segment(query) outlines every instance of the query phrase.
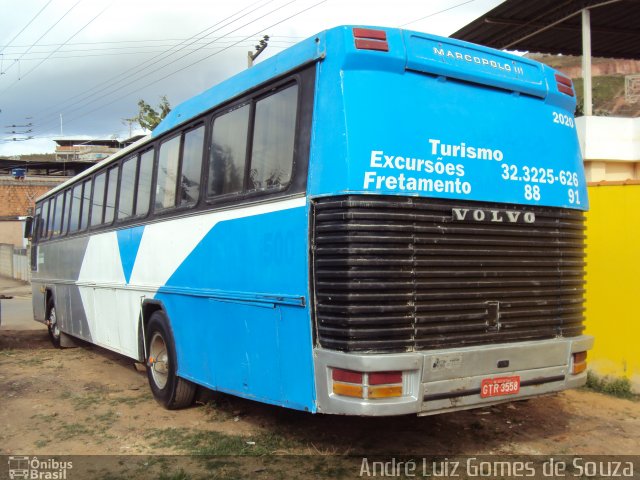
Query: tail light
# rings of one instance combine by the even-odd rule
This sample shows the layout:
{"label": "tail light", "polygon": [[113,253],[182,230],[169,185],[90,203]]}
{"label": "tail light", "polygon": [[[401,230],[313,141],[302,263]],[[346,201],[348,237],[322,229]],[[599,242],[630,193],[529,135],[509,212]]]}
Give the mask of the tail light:
{"label": "tail light", "polygon": [[386,32],[381,30],[368,29],[364,28],[353,28],[353,34],[355,41],[355,45],[357,49],[380,51],[388,52],[389,50]]}
{"label": "tail light", "polygon": [[359,372],[334,368],[332,370],[332,390],[334,394],[339,395],[367,399],[374,399],[396,397],[401,397],[403,393],[402,378],[403,376],[401,371],[369,372]]}
{"label": "tail light", "polygon": [[563,93],[573,97],[574,95],[573,85],[571,79],[555,73],[555,79],[557,83],[557,87],[559,91]]}
{"label": "tail light", "polygon": [[587,355],[587,351],[582,351],[584,352],[573,353],[572,358],[572,366],[571,373],[574,375],[581,373],[585,371],[587,367],[587,361],[586,363]]}

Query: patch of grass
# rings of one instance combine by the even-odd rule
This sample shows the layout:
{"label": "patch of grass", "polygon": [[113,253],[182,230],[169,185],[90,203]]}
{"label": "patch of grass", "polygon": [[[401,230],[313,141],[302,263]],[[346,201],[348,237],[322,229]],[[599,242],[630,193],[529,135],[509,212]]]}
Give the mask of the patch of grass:
{"label": "patch of grass", "polygon": [[50,440],[48,439],[39,439],[34,442],[35,447],[40,448],[42,448],[46,446],[50,443]]}
{"label": "patch of grass", "polygon": [[170,473],[163,473],[157,478],[160,480],[190,480],[192,477],[183,470],[181,468],[179,471]]}
{"label": "patch of grass", "polygon": [[117,415],[115,411],[111,410],[110,410],[105,413],[98,415],[97,415],[93,418],[98,422],[104,423],[108,423],[110,424],[115,422],[116,420]]}
{"label": "patch of grass", "polygon": [[129,397],[124,396],[122,397],[116,397],[108,399],[111,406],[123,405],[122,404],[130,406],[134,406],[138,404],[146,402],[151,400],[151,396],[145,393],[141,395]]}
{"label": "patch of grass", "polygon": [[56,433],[56,438],[60,440],[66,440],[71,439],[78,436],[85,435],[89,435],[93,433],[93,430],[84,424],[78,423],[64,423],[59,425],[59,428]]}
{"label": "patch of grass", "polygon": [[94,407],[97,403],[101,403],[105,399],[105,395],[100,392],[90,392],[80,396],[73,397],[73,401],[75,408],[80,410],[87,409],[91,407]]}
{"label": "patch of grass", "polygon": [[287,453],[298,448],[302,445],[295,441],[273,432],[259,434],[247,437],[227,434],[214,431],[190,430],[171,428],[155,429],[149,432],[148,437],[152,442],[152,446],[161,448],[168,447],[193,455],[268,455],[276,453]]}
{"label": "patch of grass", "polygon": [[633,393],[631,387],[631,382],[626,377],[601,377],[588,370],[586,388],[590,389],[597,392],[621,398],[627,399],[640,400],[640,396]]}

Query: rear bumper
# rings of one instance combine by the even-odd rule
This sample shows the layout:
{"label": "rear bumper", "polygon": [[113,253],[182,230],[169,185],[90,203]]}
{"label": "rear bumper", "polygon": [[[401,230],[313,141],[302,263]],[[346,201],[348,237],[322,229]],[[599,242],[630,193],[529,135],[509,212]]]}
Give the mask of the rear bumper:
{"label": "rear bumper", "polygon": [[[593,344],[593,336],[581,336],[547,340],[408,353],[384,354],[353,354],[321,349],[314,350],[315,362],[318,412],[326,413],[371,416],[386,416],[406,414],[428,415],[485,406],[538,396],[584,385],[586,381],[586,372],[575,375],[571,374],[572,353],[590,350]],[[343,396],[333,393],[332,368],[364,372],[403,371],[403,396],[381,399],[366,399]],[[484,378],[520,376],[520,388],[519,393],[496,397],[480,398],[481,383]]]}

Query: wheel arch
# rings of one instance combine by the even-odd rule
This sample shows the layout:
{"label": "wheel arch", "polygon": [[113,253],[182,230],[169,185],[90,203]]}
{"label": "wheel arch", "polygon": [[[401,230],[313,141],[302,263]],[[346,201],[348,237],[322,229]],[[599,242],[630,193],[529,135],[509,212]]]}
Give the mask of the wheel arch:
{"label": "wheel arch", "polygon": [[[142,302],[138,327],[138,356],[140,361],[146,361],[146,338],[148,329],[148,325],[151,317],[156,311],[161,311],[164,313],[168,323],[168,327],[172,330],[171,321],[164,305],[161,301],[153,299],[146,299]],[[172,337],[173,335],[173,331],[171,331]]]}

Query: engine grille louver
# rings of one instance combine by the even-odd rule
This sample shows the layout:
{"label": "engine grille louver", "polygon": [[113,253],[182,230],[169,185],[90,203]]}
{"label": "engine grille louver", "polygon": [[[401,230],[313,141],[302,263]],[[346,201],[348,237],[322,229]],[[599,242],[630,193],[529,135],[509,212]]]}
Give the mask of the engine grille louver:
{"label": "engine grille louver", "polygon": [[[315,201],[313,207],[313,266],[315,311],[318,343],[325,348],[346,351],[407,351],[552,338],[558,336],[576,336],[582,333],[584,316],[584,215],[580,211],[555,208],[402,197],[361,195],[322,198]],[[534,212],[535,223],[483,222],[454,220],[453,209],[511,212]]]}

